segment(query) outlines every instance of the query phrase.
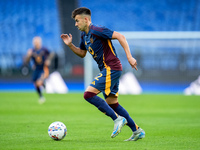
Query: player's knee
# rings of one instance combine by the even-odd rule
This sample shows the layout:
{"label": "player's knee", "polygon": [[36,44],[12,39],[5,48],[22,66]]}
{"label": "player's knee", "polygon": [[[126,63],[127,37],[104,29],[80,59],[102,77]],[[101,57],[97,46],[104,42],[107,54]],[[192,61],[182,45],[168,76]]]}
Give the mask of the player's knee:
{"label": "player's knee", "polygon": [[43,81],[39,80],[37,80],[35,84],[36,84],[37,87],[39,87],[43,85]]}
{"label": "player's knee", "polygon": [[84,99],[87,100],[95,96],[97,94],[87,91],[85,91],[84,94]]}

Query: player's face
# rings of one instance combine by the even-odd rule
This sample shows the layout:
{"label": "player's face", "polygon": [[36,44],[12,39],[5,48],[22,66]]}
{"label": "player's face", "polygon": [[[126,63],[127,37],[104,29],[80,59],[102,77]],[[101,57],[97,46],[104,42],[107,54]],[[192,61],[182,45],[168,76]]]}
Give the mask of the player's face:
{"label": "player's face", "polygon": [[75,26],[81,31],[85,31],[87,27],[87,22],[84,16],[85,15],[76,15],[75,18]]}
{"label": "player's face", "polygon": [[33,44],[36,49],[40,49],[42,44],[42,41],[40,37],[34,37],[33,42]]}

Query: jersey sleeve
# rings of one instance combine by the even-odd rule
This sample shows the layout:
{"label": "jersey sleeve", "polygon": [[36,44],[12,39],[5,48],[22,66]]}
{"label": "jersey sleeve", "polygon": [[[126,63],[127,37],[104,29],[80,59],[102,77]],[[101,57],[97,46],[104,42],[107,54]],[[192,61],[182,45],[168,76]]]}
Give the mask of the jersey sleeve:
{"label": "jersey sleeve", "polygon": [[43,55],[45,59],[46,60],[50,53],[50,51],[45,47],[42,48],[44,52]]}
{"label": "jersey sleeve", "polygon": [[45,55],[47,55],[47,57],[50,53],[48,49],[44,47]]}
{"label": "jersey sleeve", "polygon": [[112,39],[112,36],[114,31],[111,30],[105,27],[95,27],[93,31],[94,33],[95,34],[100,37],[104,39]]}

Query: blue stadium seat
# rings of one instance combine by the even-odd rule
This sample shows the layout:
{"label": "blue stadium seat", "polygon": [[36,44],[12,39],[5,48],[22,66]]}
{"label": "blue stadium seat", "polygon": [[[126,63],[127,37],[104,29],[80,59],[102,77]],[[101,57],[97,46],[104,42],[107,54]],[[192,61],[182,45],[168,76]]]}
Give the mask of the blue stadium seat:
{"label": "blue stadium seat", "polygon": [[[12,55],[17,55],[17,57],[12,57],[15,59],[14,62],[17,62],[16,65],[20,64],[20,54],[21,58],[25,55],[28,48],[32,47],[32,38],[37,35],[41,36],[43,39],[43,44],[51,50],[54,51],[58,51],[62,50],[61,40],[59,34],[60,36],[60,27],[58,15],[57,2],[56,0],[40,1],[42,0],[19,0],[17,1],[0,1],[0,8],[1,12],[0,19],[0,29],[1,27],[0,36],[1,41],[0,46],[0,52],[5,50]],[[11,60],[5,59],[5,55],[1,56],[3,60],[2,64],[6,67],[6,62]]]}
{"label": "blue stadium seat", "polygon": [[140,1],[142,0],[127,1],[111,0],[95,1],[91,2],[87,0],[80,0],[80,5],[89,7],[92,11],[92,17],[93,23],[105,26],[114,30],[121,31],[199,31],[200,29],[200,14],[200,5],[198,0],[194,0],[190,1],[186,0],[176,0],[178,1],[170,0],[166,0],[160,1],[154,0],[148,1],[150,0],[146,0]]}
{"label": "blue stadium seat", "polygon": [[[102,25],[114,30],[121,31],[200,31],[200,7],[199,0],[165,0],[161,1],[153,0],[137,0],[131,1],[109,0],[94,1],[80,0],[80,6],[84,6],[89,7],[92,11],[92,20],[94,24]],[[9,1],[2,0],[0,3],[1,16],[0,14],[0,56],[3,60],[2,64],[7,64],[3,61],[8,61],[2,53],[6,52],[12,54],[19,54],[13,62],[19,62],[19,57],[25,55],[28,48],[32,47],[32,38],[37,35],[41,36],[43,39],[43,45],[44,45],[51,50],[56,51],[62,51],[62,46],[60,36],[60,27],[58,15],[57,0],[19,0],[15,1],[7,0]],[[197,50],[193,49],[191,53],[197,53]],[[143,49],[142,53],[146,53]],[[186,53],[187,50],[182,50]],[[189,64],[193,64],[190,61]]]}

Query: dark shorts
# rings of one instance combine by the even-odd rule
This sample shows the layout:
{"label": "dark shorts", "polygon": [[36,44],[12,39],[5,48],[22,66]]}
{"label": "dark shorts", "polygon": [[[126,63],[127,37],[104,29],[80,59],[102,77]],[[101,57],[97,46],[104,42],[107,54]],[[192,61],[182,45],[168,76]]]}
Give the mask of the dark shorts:
{"label": "dark shorts", "polygon": [[33,82],[35,82],[40,79],[45,80],[49,75],[49,68],[45,66],[44,65],[43,69],[38,69],[34,70],[32,77]]}
{"label": "dark shorts", "polygon": [[44,76],[44,70],[34,70],[32,77],[32,81],[35,82],[42,77],[43,74]]}
{"label": "dark shorts", "polygon": [[121,75],[122,71],[111,70],[110,67],[106,67],[108,68],[105,68],[95,77],[90,85],[91,86],[97,89],[102,92],[105,98],[110,94],[115,94],[113,95],[118,96],[119,83],[119,79]]}

